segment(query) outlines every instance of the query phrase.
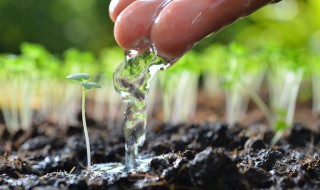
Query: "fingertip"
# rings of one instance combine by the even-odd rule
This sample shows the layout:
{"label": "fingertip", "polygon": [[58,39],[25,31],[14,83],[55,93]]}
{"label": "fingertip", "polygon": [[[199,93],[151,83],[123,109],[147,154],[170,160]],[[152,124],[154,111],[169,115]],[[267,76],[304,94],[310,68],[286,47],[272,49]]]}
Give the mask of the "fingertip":
{"label": "fingertip", "polygon": [[112,21],[115,22],[117,15],[116,16],[115,10],[119,0],[112,0],[109,5],[109,16]]}
{"label": "fingertip", "polygon": [[124,9],[134,2],[136,0],[111,0],[111,1],[109,5],[109,16],[114,23],[116,21],[118,17]]}
{"label": "fingertip", "polygon": [[146,1],[136,1],[128,6],[125,10],[123,10],[116,20],[114,28],[114,35],[117,42],[123,49],[129,50],[134,49],[132,50],[142,51],[150,48],[150,33],[151,27],[159,9],[163,3],[162,1]]}
{"label": "fingertip", "polygon": [[[192,20],[197,17],[202,7],[205,7],[204,2],[196,2],[192,0],[187,0],[185,1],[174,1],[164,8],[157,18],[154,24],[151,29],[150,38],[154,45],[158,55],[168,60],[172,60],[174,61],[183,56],[187,51],[193,47],[194,43],[198,40],[193,29],[198,26],[192,24]],[[189,14],[184,14],[187,12]]]}

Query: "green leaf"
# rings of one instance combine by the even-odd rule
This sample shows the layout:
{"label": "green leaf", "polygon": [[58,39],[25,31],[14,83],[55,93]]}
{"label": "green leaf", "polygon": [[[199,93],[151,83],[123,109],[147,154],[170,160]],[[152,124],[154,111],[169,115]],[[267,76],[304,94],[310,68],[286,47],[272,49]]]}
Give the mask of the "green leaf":
{"label": "green leaf", "polygon": [[68,76],[67,75],[67,79],[77,80],[78,81],[83,81],[81,82],[88,80],[89,79],[89,75],[85,73],[78,73],[76,74],[72,74]]}
{"label": "green leaf", "polygon": [[93,82],[82,82],[81,84],[84,88],[88,89],[95,88],[101,88],[101,85],[99,83]]}

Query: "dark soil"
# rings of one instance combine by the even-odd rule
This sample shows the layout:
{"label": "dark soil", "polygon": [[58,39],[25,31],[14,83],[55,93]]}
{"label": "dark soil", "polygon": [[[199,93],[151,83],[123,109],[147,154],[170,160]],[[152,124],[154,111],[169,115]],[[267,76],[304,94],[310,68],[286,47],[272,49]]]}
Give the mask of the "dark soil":
{"label": "dark soil", "polygon": [[[270,143],[273,133],[257,124],[247,127],[239,126],[229,127],[222,123],[213,123],[205,122],[201,124],[161,125],[154,125],[149,128],[146,142],[141,151],[142,156],[155,156],[150,163],[150,171],[146,173],[141,172],[135,173],[117,173],[94,176],[85,174],[86,150],[81,126],[70,127],[63,130],[48,124],[39,125],[33,130],[25,132],[20,131],[11,136],[6,130],[0,130],[0,189],[141,189],[275,189],[320,189],[320,154],[318,150],[320,143],[320,134],[311,131],[300,124],[295,124],[286,136],[274,147],[270,147]],[[96,126],[89,128],[92,151],[92,160],[96,163],[123,162],[124,154],[124,139],[122,135],[108,131],[103,127]]]}

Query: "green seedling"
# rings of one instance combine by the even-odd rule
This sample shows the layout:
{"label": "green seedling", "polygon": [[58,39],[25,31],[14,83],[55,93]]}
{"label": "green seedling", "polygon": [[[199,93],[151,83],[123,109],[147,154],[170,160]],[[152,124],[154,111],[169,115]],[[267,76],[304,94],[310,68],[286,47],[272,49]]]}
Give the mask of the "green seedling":
{"label": "green seedling", "polygon": [[67,76],[67,79],[71,79],[73,80],[80,81],[82,86],[82,120],[84,131],[85,139],[86,143],[87,155],[87,168],[88,172],[90,172],[91,164],[91,158],[90,145],[87,127],[85,113],[85,99],[86,91],[87,89],[96,88],[101,88],[101,85],[97,83],[93,82],[87,82],[88,78],[89,80],[89,75],[85,73],[76,73],[78,74],[74,74]]}
{"label": "green seedling", "polygon": [[276,46],[271,46],[269,52],[268,56],[269,58],[268,62],[269,66],[268,81],[269,85],[270,101],[271,109],[274,115],[274,119],[273,123],[274,129],[276,133],[271,143],[272,146],[276,144],[280,139],[286,130],[291,127],[294,121],[295,108],[298,96],[299,90],[306,68],[304,63],[306,62],[300,52],[292,49],[290,50],[286,49]]}
{"label": "green seedling", "polygon": [[[159,92],[163,92],[163,106],[164,122],[168,122],[174,124],[191,121],[195,115],[196,111],[196,105],[198,86],[200,74],[200,69],[198,65],[197,58],[197,54],[194,52],[189,52],[179,60],[175,66],[162,73],[159,73],[158,77],[159,81],[160,88]],[[150,102],[148,99],[148,103]]]}

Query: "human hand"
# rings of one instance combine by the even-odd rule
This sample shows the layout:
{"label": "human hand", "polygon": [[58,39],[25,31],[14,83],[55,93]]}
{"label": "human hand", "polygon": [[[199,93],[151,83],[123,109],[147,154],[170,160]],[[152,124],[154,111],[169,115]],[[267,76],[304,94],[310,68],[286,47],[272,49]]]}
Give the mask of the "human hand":
{"label": "human hand", "polygon": [[211,33],[215,32],[241,17],[249,14],[274,0],[112,0],[110,4],[109,11],[111,19],[115,22],[114,35],[117,42],[123,49],[129,50],[146,51],[152,46],[156,49],[158,55],[169,60],[175,60],[181,57],[184,53],[192,48],[194,44]]}

